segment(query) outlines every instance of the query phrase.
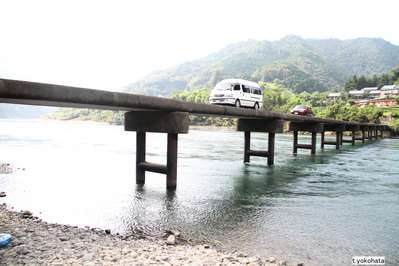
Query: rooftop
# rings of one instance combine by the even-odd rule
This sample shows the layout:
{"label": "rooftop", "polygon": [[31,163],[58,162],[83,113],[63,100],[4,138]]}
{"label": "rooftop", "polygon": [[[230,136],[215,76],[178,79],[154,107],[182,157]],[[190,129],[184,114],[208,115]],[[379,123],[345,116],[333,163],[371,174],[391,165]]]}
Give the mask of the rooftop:
{"label": "rooftop", "polygon": [[361,90],[363,91],[373,91],[378,90],[378,87],[366,87]]}
{"label": "rooftop", "polygon": [[330,93],[329,92],[328,97],[340,97],[341,95],[341,93],[337,92],[335,93]]}
{"label": "rooftop", "polygon": [[392,90],[399,89],[399,86],[395,85],[386,85],[382,87],[381,90]]}
{"label": "rooftop", "polygon": [[364,91],[358,90],[353,90],[349,91],[349,94],[354,95],[363,95],[364,93]]}

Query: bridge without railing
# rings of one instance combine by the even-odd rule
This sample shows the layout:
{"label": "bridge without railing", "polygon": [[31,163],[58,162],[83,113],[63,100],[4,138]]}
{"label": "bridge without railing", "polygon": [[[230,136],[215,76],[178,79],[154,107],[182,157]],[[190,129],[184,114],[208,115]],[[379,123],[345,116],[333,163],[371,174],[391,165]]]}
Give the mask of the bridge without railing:
{"label": "bridge without railing", "polygon": [[[356,140],[365,141],[389,136],[390,128],[385,125],[370,123],[363,123],[294,115],[266,111],[215,105],[193,103],[164,98],[125,93],[40,83],[5,79],[0,79],[0,102],[5,103],[66,107],[87,108],[128,111],[125,114],[125,131],[137,131],[136,156],[136,184],[145,184],[145,172],[149,171],[166,174],[168,188],[175,188],[177,176],[177,152],[178,134],[189,133],[189,114],[231,117],[238,118],[237,131],[244,131],[244,162],[250,162],[250,156],[267,157],[267,165],[274,165],[274,155],[275,133],[282,133],[284,122],[289,122],[289,130],[293,132],[293,153],[297,154],[297,149],[309,149],[312,155],[316,153],[316,141],[317,133],[321,133],[321,149],[326,145],[333,145],[338,149],[346,142],[355,145]],[[167,152],[167,165],[161,165],[147,162],[145,158],[146,152],[146,132],[168,133]],[[263,132],[268,133],[268,151],[252,150],[250,146],[250,132]],[[298,131],[311,132],[311,144],[298,144]],[[336,141],[324,141],[324,135],[326,131],[332,131],[336,133]],[[342,134],[346,131],[351,131],[351,139],[344,139]]]}

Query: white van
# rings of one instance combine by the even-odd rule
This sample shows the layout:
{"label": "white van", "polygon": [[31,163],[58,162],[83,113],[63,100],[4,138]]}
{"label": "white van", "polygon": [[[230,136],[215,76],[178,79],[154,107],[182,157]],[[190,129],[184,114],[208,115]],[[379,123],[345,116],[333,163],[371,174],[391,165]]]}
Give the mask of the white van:
{"label": "white van", "polygon": [[237,107],[250,107],[256,109],[258,109],[262,107],[263,98],[261,89],[257,83],[241,79],[225,79],[218,83],[217,83],[215,87],[211,92],[209,100],[210,104],[233,105]]}

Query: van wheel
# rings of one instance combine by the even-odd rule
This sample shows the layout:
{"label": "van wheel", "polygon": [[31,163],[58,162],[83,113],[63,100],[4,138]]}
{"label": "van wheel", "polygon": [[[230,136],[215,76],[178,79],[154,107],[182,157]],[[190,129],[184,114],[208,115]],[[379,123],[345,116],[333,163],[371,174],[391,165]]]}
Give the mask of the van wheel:
{"label": "van wheel", "polygon": [[254,106],[255,111],[256,110],[259,110],[259,104],[256,102]]}
{"label": "van wheel", "polygon": [[237,108],[241,107],[240,100],[237,99],[235,102],[235,107],[239,107]]}

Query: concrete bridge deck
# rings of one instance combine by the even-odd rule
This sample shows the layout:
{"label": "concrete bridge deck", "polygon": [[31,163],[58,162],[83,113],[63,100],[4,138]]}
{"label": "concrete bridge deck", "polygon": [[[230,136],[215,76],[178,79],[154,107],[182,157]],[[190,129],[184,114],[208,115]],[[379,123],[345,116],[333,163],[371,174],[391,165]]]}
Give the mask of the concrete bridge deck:
{"label": "concrete bridge deck", "polygon": [[[289,121],[289,130],[293,132],[293,153],[297,154],[297,149],[308,149],[313,156],[316,152],[316,134],[321,133],[321,149],[324,149],[324,145],[335,145],[337,150],[345,143],[355,144],[356,140],[364,141],[381,138],[390,132],[390,128],[385,125],[309,117],[257,110],[206,104],[199,104],[157,97],[118,92],[114,92],[32,82],[6,79],[0,79],[0,103],[8,103],[50,106],[101,109],[128,111],[125,115],[125,131],[136,131],[136,184],[145,184],[145,171],[167,174],[167,188],[175,189],[177,181],[177,160],[178,134],[189,133],[189,114],[231,117],[238,118],[237,131],[244,131],[244,162],[249,164],[251,156],[266,157],[269,166],[274,164],[275,139],[275,133],[282,133],[284,121]],[[167,133],[167,165],[154,164],[146,161],[146,132],[154,132]],[[257,150],[251,149],[251,132],[263,132],[268,134],[268,150]],[[298,143],[298,131],[311,132],[311,144]],[[325,131],[333,131],[336,135],[336,141],[324,141]],[[343,134],[346,130],[351,132],[351,139],[344,139]]]}
{"label": "concrete bridge deck", "polygon": [[118,92],[114,92],[99,90],[41,83],[6,79],[0,79],[0,102],[47,106],[86,108],[129,111],[136,110],[176,111],[187,112],[191,114],[221,116],[240,118],[281,119],[287,121],[310,122],[333,124],[358,125],[372,125],[374,124],[353,122],[302,116],[257,110],[216,105],[192,103],[165,98]]}

